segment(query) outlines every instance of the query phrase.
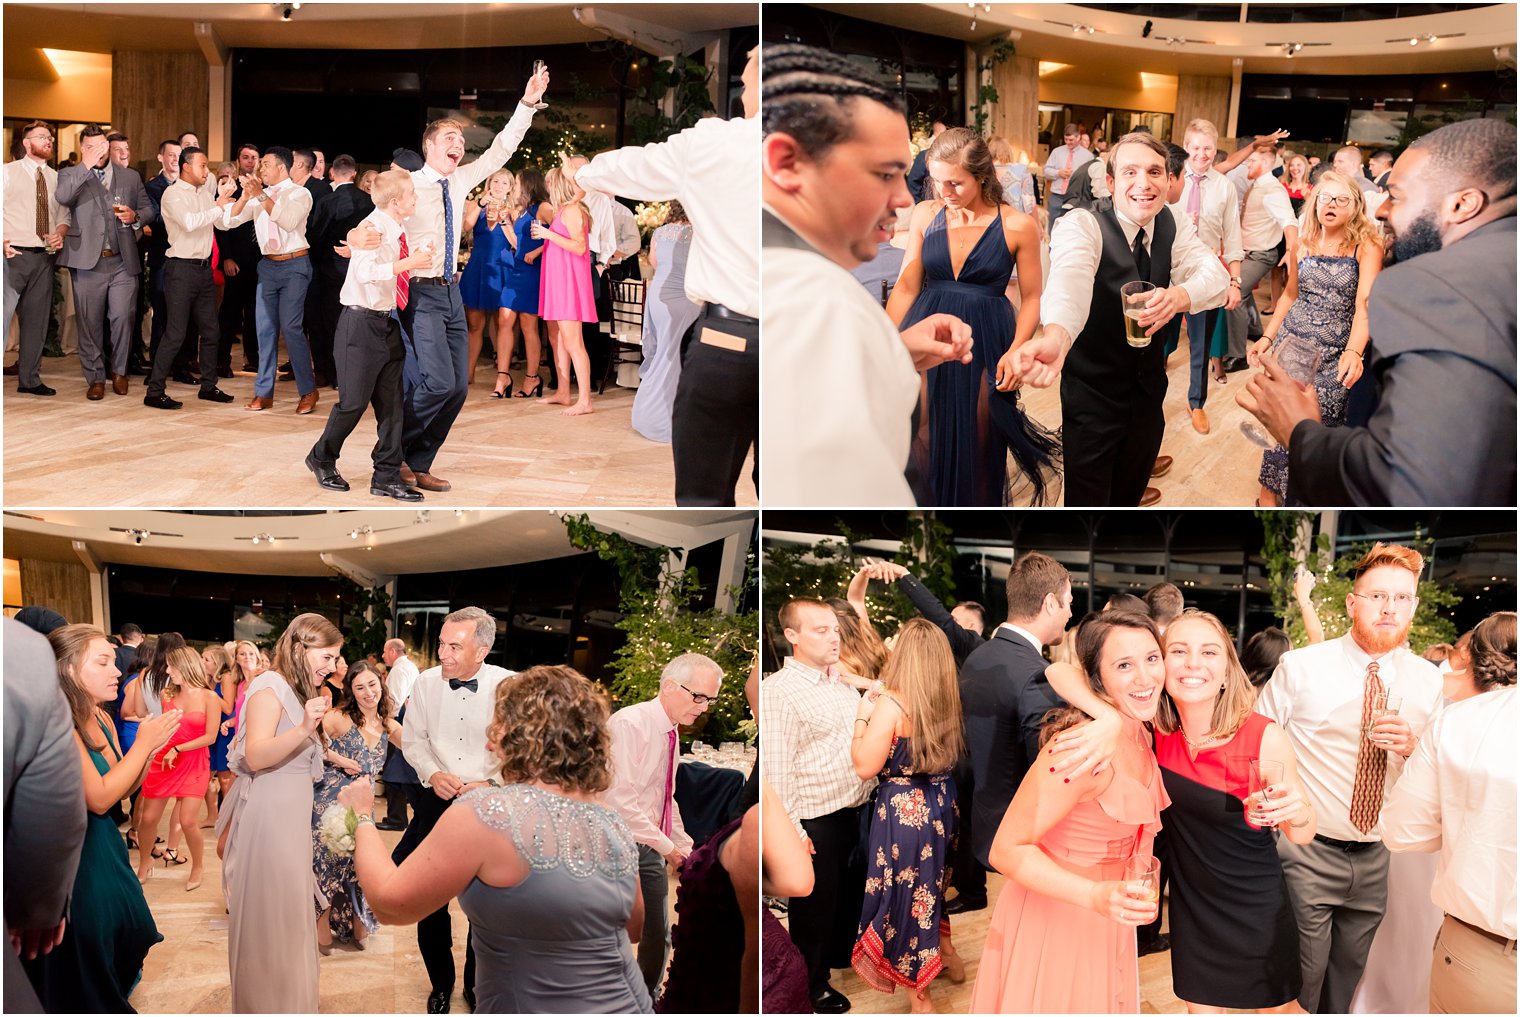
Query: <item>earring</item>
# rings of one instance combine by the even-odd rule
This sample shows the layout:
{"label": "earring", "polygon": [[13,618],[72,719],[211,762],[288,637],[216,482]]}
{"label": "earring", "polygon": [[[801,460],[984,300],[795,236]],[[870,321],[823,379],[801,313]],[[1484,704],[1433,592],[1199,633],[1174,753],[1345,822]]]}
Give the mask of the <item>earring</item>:
{"label": "earring", "polygon": [[1223,682],[1220,687],[1220,692],[1222,693],[1226,691],[1226,687],[1227,687]]}

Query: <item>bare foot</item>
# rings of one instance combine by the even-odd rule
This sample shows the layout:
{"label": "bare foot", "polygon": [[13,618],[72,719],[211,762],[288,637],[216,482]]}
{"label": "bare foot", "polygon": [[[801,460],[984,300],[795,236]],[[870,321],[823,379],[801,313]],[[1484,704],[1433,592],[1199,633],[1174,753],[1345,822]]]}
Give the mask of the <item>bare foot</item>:
{"label": "bare foot", "polygon": [[554,389],[552,395],[546,396],[543,400],[544,404],[569,406],[573,405],[573,401],[568,392],[560,389]]}
{"label": "bare foot", "polygon": [[934,1004],[926,989],[916,992],[912,992],[909,997],[912,1013],[936,1013]]}
{"label": "bare foot", "polygon": [[592,405],[589,401],[582,403],[577,403],[562,411],[562,415],[571,416],[586,415],[594,412]]}

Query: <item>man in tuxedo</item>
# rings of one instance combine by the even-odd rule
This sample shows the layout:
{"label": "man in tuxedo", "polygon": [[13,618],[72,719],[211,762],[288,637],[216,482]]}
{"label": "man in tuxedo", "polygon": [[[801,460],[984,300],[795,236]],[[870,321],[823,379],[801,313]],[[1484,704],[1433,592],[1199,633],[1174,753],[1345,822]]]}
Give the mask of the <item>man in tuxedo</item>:
{"label": "man in tuxedo", "polygon": [[1152,341],[1140,348],[1128,343],[1119,289],[1128,282],[1148,281],[1156,286],[1136,323],[1148,341],[1177,314],[1223,305],[1231,278],[1215,255],[1163,204],[1168,191],[1166,148],[1150,135],[1133,133],[1120,138],[1109,150],[1109,187],[1113,197],[1064,215],[1052,237],[1050,273],[1041,308],[1044,330],[1015,353],[1014,370],[1024,384],[1046,388],[1060,376],[1065,453],[1065,504],[1136,506],[1144,494],[1165,431],[1162,403],[1167,383],[1163,342]]}
{"label": "man in tuxedo", "polygon": [[[1034,551],[1023,554],[1012,563],[1007,580],[1008,618],[985,644],[968,655],[960,670],[960,684],[968,754],[974,784],[970,815],[962,815],[962,837],[969,837],[976,862],[990,870],[989,853],[997,829],[1020,783],[1039,751],[1039,734],[1043,716],[1051,709],[1065,705],[1046,680],[1042,646],[1059,642],[1071,615],[1072,597],[1070,577],[1065,567],[1047,555]],[[960,910],[970,910],[982,903],[967,901]]]}
{"label": "man in tuxedo", "polygon": [[306,320],[318,385],[336,385],[337,377],[333,345],[341,308],[340,294],[348,271],[349,260],[337,254],[334,248],[343,242],[347,234],[375,210],[371,196],[354,185],[357,170],[355,161],[350,155],[339,155],[332,161],[332,189],[318,199],[314,205],[308,228],[315,273],[308,299]]}
{"label": "man in tuxedo", "polygon": [[[128,393],[127,362],[136,305],[140,262],[137,239],[143,224],[151,218],[154,208],[136,171],[111,163],[108,137],[98,125],[89,124],[80,132],[80,164],[59,171],[57,201],[72,210],[73,228],[65,238],[57,264],[71,269],[76,314],[80,363],[87,385],[87,398],[92,401],[103,399],[108,378],[116,395]],[[110,360],[106,362],[104,325],[108,320],[110,332]]]}
{"label": "man in tuxedo", "polygon": [[1394,264],[1378,275],[1369,298],[1369,325],[1375,354],[1369,370],[1380,389],[1377,404],[1365,426],[1330,428],[1321,423],[1316,396],[1289,378],[1268,355],[1263,370],[1237,398],[1289,450],[1290,504],[1514,506],[1516,494],[1516,128],[1499,120],[1481,119],[1447,125],[1417,140],[1396,161],[1377,217],[1394,234]]}

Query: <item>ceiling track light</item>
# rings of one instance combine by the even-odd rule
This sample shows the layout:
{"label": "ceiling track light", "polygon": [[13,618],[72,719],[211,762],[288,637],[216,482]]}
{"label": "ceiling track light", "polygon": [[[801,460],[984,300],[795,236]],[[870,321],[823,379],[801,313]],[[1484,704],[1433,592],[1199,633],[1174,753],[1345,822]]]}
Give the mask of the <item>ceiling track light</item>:
{"label": "ceiling track light", "polygon": [[275,541],[275,537],[268,533],[258,533],[252,536],[251,540],[254,545],[262,543],[267,543],[272,545]]}
{"label": "ceiling track light", "polygon": [[348,535],[352,539],[357,540],[361,535],[366,536],[373,534],[373,530],[371,526],[367,525],[362,525],[351,530]]}
{"label": "ceiling track light", "polygon": [[430,522],[431,518],[430,510],[417,510],[413,520],[413,525],[424,525]]}

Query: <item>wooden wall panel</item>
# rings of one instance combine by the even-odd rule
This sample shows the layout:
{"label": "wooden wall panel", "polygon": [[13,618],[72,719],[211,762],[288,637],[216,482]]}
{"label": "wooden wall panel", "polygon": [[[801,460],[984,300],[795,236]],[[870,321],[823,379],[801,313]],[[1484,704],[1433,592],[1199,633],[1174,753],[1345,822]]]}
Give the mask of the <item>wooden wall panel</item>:
{"label": "wooden wall panel", "polygon": [[94,624],[90,587],[91,577],[83,565],[76,562],[58,562],[23,558],[20,563],[21,592],[25,605],[43,606],[58,612],[72,623]]}
{"label": "wooden wall panel", "polygon": [[1229,77],[1180,75],[1178,81],[1172,140],[1175,144],[1184,145],[1183,136],[1187,125],[1192,119],[1201,118],[1211,121],[1223,137],[1231,128],[1228,122],[1231,82]]}
{"label": "wooden wall panel", "polygon": [[[203,144],[208,143],[209,73],[204,56],[197,52],[114,51],[112,62],[112,122],[131,139],[133,162],[147,180],[158,171],[156,156],[159,142],[188,130],[196,132]],[[213,163],[225,153],[208,153]]]}
{"label": "wooden wall panel", "polygon": [[1015,157],[1022,151],[1027,153],[1027,158],[1035,158],[1038,129],[1038,62],[1034,57],[1016,55],[993,69],[991,77],[1000,99],[993,109],[989,124],[990,131],[1008,140],[1014,149]]}

